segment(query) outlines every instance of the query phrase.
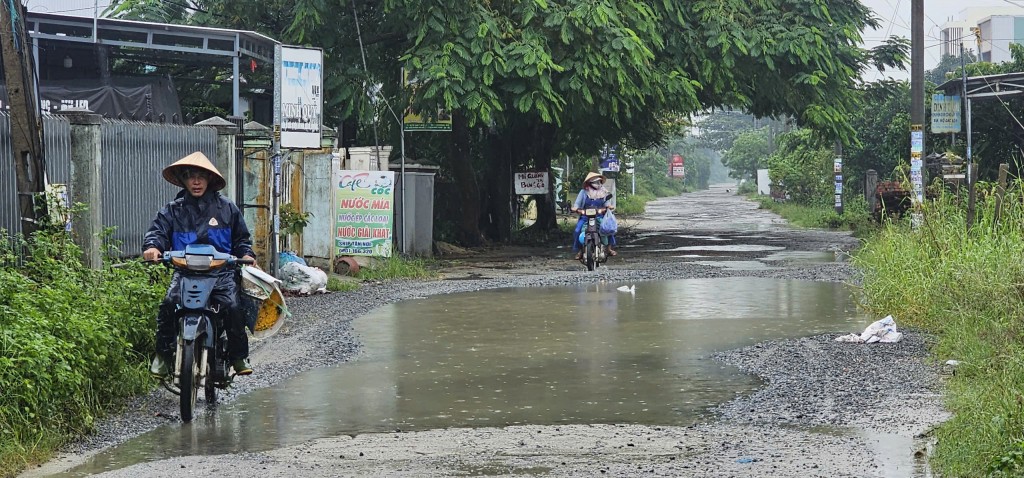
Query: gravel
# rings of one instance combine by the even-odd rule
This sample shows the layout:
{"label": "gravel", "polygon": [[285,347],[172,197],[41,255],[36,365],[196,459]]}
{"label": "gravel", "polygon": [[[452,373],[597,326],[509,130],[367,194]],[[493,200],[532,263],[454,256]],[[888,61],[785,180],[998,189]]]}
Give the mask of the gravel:
{"label": "gravel", "polygon": [[[749,396],[741,396],[714,409],[715,419],[693,427],[589,425],[457,429],[336,437],[262,453],[247,453],[218,457],[184,457],[132,466],[103,476],[191,476],[201,469],[227,476],[488,476],[515,474],[562,476],[628,475],[663,476],[924,476],[920,450],[929,446],[929,431],[948,416],[941,405],[939,369],[928,361],[929,336],[906,330],[904,340],[895,344],[855,344],[834,342],[835,334],[773,341],[716,354],[712,357],[761,377],[765,386]],[[239,380],[221,399],[227,403],[248,392],[273,385],[304,370],[351,361],[360,355],[360,343],[351,331],[351,320],[382,305],[412,298],[503,287],[560,286],[604,281],[635,282],[683,278],[762,277],[857,284],[860,278],[845,254],[859,245],[848,233],[792,229],[768,212],[750,208],[750,203],[716,188],[666,200],[680,214],[674,223],[660,216],[655,227],[642,221],[627,225],[620,256],[596,272],[586,273],[565,248],[504,247],[438,259],[442,279],[396,281],[368,284],[357,291],[288,299],[292,317],[274,337],[252,342],[253,375]],[[95,433],[67,447],[60,457],[23,476],[42,476],[68,469],[96,452],[177,419],[177,398],[162,389],[129,401],[121,412],[100,420]],[[709,244],[709,236],[727,237],[741,243],[835,254],[836,262],[788,260],[766,261],[767,251],[730,252],[726,260],[762,260],[772,268],[738,270],[688,262],[668,254],[648,251]],[[725,226],[726,220],[699,221],[705,206],[741,225]],[[878,455],[878,437],[895,438],[902,448]]]}

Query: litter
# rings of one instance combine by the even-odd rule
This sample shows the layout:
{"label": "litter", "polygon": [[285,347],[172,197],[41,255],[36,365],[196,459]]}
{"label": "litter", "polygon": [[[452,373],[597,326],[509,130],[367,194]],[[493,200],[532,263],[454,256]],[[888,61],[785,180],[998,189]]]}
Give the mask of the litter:
{"label": "litter", "polygon": [[616,289],[621,292],[635,293],[635,285],[630,285],[632,286],[621,286]]}
{"label": "litter", "polygon": [[849,334],[838,337],[834,340],[840,342],[863,343],[894,343],[898,342],[902,339],[903,333],[898,331],[893,316],[889,315],[884,318],[877,321],[871,324],[860,334]]}
{"label": "litter", "polygon": [[285,263],[281,268],[282,289],[286,291],[302,295],[307,295],[315,293],[326,293],[327,276],[325,272],[318,268],[303,265],[296,261]]}

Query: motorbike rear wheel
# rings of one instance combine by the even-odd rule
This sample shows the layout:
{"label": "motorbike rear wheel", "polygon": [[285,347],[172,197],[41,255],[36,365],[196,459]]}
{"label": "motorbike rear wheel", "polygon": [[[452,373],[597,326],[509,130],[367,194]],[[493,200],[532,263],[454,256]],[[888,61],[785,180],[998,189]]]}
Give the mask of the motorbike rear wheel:
{"label": "motorbike rear wheel", "polygon": [[193,342],[184,344],[181,349],[182,353],[179,387],[180,391],[179,397],[181,418],[184,423],[188,423],[192,420],[199,386],[199,382],[200,365],[197,359],[196,349],[202,346],[198,342],[194,341]]}

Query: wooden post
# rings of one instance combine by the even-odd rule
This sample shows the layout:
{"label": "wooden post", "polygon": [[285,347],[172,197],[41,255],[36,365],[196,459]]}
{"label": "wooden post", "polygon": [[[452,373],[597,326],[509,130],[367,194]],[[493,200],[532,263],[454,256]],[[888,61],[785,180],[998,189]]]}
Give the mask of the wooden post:
{"label": "wooden post", "polygon": [[864,192],[866,201],[867,202],[870,214],[874,214],[876,206],[877,194],[878,176],[877,171],[870,169],[866,171],[865,188]]}
{"label": "wooden post", "polygon": [[999,165],[997,194],[996,197],[995,217],[995,221],[998,225],[1001,219],[1002,207],[1006,188],[1008,171],[1008,164],[1003,163]]}
{"label": "wooden post", "polygon": [[10,116],[10,126],[22,232],[27,238],[39,229],[38,218],[47,216],[46,204],[42,197],[45,190],[44,177],[45,167],[42,152],[42,126],[38,111],[39,103],[37,98],[32,56],[25,25],[25,10],[21,0],[0,3],[0,54],[2,58],[5,83],[7,87],[8,104]]}

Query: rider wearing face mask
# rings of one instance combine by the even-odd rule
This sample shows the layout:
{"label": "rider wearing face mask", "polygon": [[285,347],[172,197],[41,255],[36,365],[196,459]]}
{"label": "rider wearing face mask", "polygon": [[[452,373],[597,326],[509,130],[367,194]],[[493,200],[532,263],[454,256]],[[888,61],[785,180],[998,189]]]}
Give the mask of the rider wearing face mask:
{"label": "rider wearing face mask", "polygon": [[[615,210],[615,204],[614,197],[604,186],[606,180],[604,176],[590,171],[584,181],[583,189],[579,193],[570,210],[576,212],[591,208],[599,209],[599,217],[603,217],[606,210]],[[582,245],[579,241],[580,234],[585,224],[585,217],[580,215],[573,237],[573,251],[577,252],[575,258],[579,261],[582,257]],[[608,255],[613,256],[618,255],[614,248],[617,244],[616,238],[613,234],[608,239]]]}
{"label": "rider wearing face mask", "polygon": [[[182,189],[173,200],[160,210],[145,236],[143,243],[143,259],[149,261],[160,260],[164,251],[183,250],[190,244],[210,244],[221,252],[248,259],[254,259],[251,237],[238,206],[217,192],[226,186],[226,181],[216,168],[202,152],[194,152],[162,170],[164,179]],[[215,272],[218,278],[210,300],[220,305],[227,334],[227,355],[237,375],[252,374],[252,369],[248,362],[248,338],[244,329],[245,325],[239,304],[239,289],[233,269],[223,269]],[[177,271],[173,276],[167,295],[161,304],[157,318],[156,345],[156,356],[151,366],[153,376],[166,376],[173,361],[176,336],[176,320],[174,316],[180,282]]]}

